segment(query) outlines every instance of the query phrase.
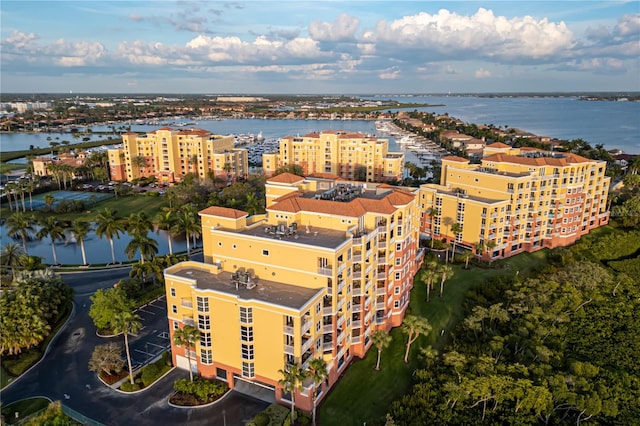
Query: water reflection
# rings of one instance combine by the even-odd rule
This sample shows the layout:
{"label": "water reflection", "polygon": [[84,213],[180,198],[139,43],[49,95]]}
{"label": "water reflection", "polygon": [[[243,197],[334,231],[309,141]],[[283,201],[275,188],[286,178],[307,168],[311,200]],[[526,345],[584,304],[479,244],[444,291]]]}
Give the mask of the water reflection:
{"label": "water reflection", "polygon": [[[105,238],[101,239],[92,231],[85,237],[84,244],[88,264],[105,264],[112,261],[109,241]],[[56,252],[59,263],[67,265],[83,264],[82,253],[80,243],[76,243],[70,232],[66,232],[67,238],[56,242]],[[53,257],[50,239],[46,238],[42,240],[27,241],[27,249],[30,256],[43,257],[43,264],[53,264]],[[114,239],[114,249],[117,261],[122,262],[130,261],[124,249],[133,237],[125,233]],[[169,254],[168,233],[164,231],[149,232],[147,237],[152,238],[158,242],[158,255]],[[184,236],[172,237],[173,253],[186,252],[186,243]],[[23,246],[20,238],[14,239],[7,235],[7,226],[0,226],[0,240],[3,246],[10,242],[15,242]],[[139,260],[139,254],[137,253],[133,260]],[[195,246],[191,242],[191,250]]]}

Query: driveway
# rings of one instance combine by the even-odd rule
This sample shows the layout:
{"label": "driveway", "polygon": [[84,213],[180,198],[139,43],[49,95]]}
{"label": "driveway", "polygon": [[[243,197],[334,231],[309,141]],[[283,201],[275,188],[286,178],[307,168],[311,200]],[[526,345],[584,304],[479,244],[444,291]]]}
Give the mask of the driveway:
{"label": "driveway", "polygon": [[[78,274],[64,274],[63,279],[76,290],[73,313],[67,324],[50,346],[48,354],[34,367],[3,390],[0,396],[3,406],[28,397],[43,396],[59,401],[86,416],[107,425],[147,425],[172,424],[241,426],[269,405],[264,402],[233,391],[215,405],[203,408],[182,409],[170,407],[167,402],[176,379],[189,377],[187,371],[175,369],[149,389],[138,394],[122,394],[102,384],[94,373],[88,370],[88,361],[95,346],[110,341],[123,341],[122,336],[110,338],[101,338],[96,335],[96,329],[88,315],[90,303],[89,296],[98,288],[108,288],[121,278],[128,275],[128,270],[112,270]],[[138,312],[142,319],[144,327],[137,336],[130,336],[132,358],[141,363],[162,350],[158,347],[169,345],[168,339],[163,335],[168,329],[164,299],[160,298]]]}

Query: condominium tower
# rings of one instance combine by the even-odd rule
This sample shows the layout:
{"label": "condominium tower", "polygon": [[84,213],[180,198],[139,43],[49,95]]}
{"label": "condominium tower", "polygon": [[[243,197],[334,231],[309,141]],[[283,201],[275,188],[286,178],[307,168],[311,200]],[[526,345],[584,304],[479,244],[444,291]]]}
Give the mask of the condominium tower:
{"label": "condominium tower", "polygon": [[155,176],[157,181],[165,184],[182,180],[186,174],[192,173],[202,178],[207,177],[210,171],[216,176],[228,180],[234,180],[248,175],[248,155],[245,149],[234,148],[234,136],[213,135],[209,131],[200,129],[176,130],[166,127],[144,134],[129,132],[122,135],[123,143],[122,148],[109,149],[108,154],[111,179],[131,181],[137,178]]}
{"label": "condominium tower", "polygon": [[302,136],[289,136],[281,138],[279,148],[277,152],[263,154],[263,169],[266,176],[272,176],[275,171],[287,165],[299,165],[304,175],[310,175],[318,173],[327,173],[339,176],[345,179],[380,182],[401,181],[404,167],[404,154],[400,152],[388,152],[389,139],[383,139],[361,133],[330,130],[326,130],[319,133],[312,133]]}
{"label": "condominium tower", "polygon": [[421,232],[427,237],[446,240],[468,248],[487,258],[503,258],[522,252],[528,252],[572,244],[593,229],[608,223],[607,198],[610,180],[605,174],[606,162],[592,160],[570,153],[550,152],[532,148],[513,148],[503,143],[495,143],[486,147],[480,164],[471,164],[468,159],[452,156],[442,158],[440,185],[428,184],[420,186],[419,201],[422,213]]}
{"label": "condominium tower", "polygon": [[[188,368],[188,356],[201,375],[226,381],[233,388],[257,386],[272,393],[274,401],[291,400],[277,383],[283,376],[278,372],[291,363],[307,368],[311,359],[322,357],[328,364],[329,377],[316,391],[321,400],[354,357],[363,357],[372,344],[370,338],[372,331],[400,325],[407,308],[414,275],[421,265],[423,254],[419,247],[419,216],[414,191],[382,184],[343,181],[336,178],[305,178],[286,173],[267,180],[267,210],[265,215],[249,216],[246,212],[222,207],[210,207],[201,211],[204,263],[190,261],[171,266],[165,272],[170,333],[188,323],[202,332],[194,351],[172,345],[175,365]],[[295,398],[296,406],[310,410],[313,381],[307,380]]]}

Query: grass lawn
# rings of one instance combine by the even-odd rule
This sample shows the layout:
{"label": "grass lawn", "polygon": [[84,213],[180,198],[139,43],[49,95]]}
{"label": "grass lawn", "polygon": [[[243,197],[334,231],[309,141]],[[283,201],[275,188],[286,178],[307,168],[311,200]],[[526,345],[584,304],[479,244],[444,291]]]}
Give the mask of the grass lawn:
{"label": "grass lawn", "polygon": [[526,276],[532,271],[546,264],[547,249],[532,253],[524,253],[509,259],[494,262],[493,267],[484,269],[473,265],[469,270],[464,270],[464,265],[454,265],[454,276],[445,282],[443,299],[438,297],[439,282],[435,284],[436,289],[431,295],[431,301],[427,303],[425,299],[426,293],[424,284],[416,277],[408,313],[427,318],[433,329],[429,336],[422,336],[412,345],[409,365],[403,362],[406,340],[406,335],[398,327],[391,332],[393,339],[389,347],[383,350],[381,357],[381,371],[374,370],[378,350],[372,346],[365,359],[354,362],[348,369],[335,387],[323,402],[319,410],[319,417],[323,426],[362,426],[365,422],[372,424],[385,416],[390,403],[408,392],[412,385],[412,372],[423,365],[419,355],[419,348],[431,345],[440,350],[446,343],[447,333],[441,337],[441,330],[451,330],[463,316],[462,307],[467,291],[475,285],[484,282],[491,277],[500,275],[511,276],[517,273],[522,277]]}
{"label": "grass lawn", "polygon": [[13,424],[17,422],[15,415],[16,411],[19,415],[18,421],[41,410],[45,409],[50,405],[50,401],[44,398],[30,398],[10,404],[2,408],[1,412],[5,419],[7,424]]}
{"label": "grass lawn", "polygon": [[[58,219],[71,221],[81,219],[86,221],[94,222],[100,211],[106,208],[110,208],[116,211],[118,217],[124,218],[129,216],[132,213],[145,212],[147,216],[153,218],[164,207],[169,205],[169,200],[165,197],[145,195],[139,195],[114,198],[112,194],[108,199],[96,202],[94,206],[87,200],[85,201],[86,205],[86,211],[77,213],[55,214]],[[12,214],[7,208],[3,208],[1,212],[3,218],[5,218]],[[39,218],[47,216],[48,214],[34,210],[34,215]],[[45,193],[34,196],[34,200],[44,200]],[[28,198],[26,202],[28,214],[29,203]],[[55,196],[55,190],[49,193]],[[99,196],[108,194],[96,194]]]}

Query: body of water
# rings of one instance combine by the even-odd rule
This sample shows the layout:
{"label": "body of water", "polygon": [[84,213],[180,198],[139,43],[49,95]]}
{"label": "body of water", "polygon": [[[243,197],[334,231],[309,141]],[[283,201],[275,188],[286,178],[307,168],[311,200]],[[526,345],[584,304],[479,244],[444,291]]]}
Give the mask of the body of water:
{"label": "body of water", "polygon": [[[104,264],[112,261],[110,243],[106,238],[100,239],[92,230],[83,241],[88,264]],[[59,240],[55,243],[58,262],[65,265],[83,264],[81,246],[72,239],[71,233],[67,231],[67,239]],[[42,240],[27,241],[27,250],[29,255],[41,257],[44,264],[53,264],[53,256],[50,239],[46,238]],[[130,261],[125,252],[125,248],[132,238],[126,233],[114,239],[114,249],[116,261],[121,262]],[[168,241],[168,235],[165,231],[149,232],[148,237],[158,241],[158,255],[169,254]],[[7,235],[7,226],[0,226],[0,238],[3,246],[10,242],[14,242],[22,246],[22,238],[14,239]],[[173,253],[186,252],[186,242],[184,237],[172,237]],[[133,260],[139,260],[139,254],[137,253]],[[193,250],[193,241],[190,246]]]}
{"label": "body of water", "polygon": [[[601,144],[608,149],[618,148],[630,154],[640,154],[640,140],[637,136],[640,130],[640,102],[592,101],[581,101],[576,98],[516,97],[497,97],[493,98],[453,96],[395,97],[390,96],[371,99],[393,99],[404,102],[438,104],[444,106],[418,108],[418,110],[440,114],[446,113],[469,123],[515,127],[538,135],[570,140],[580,138],[593,145]],[[261,134],[268,139],[276,139],[286,136],[303,135],[313,131],[332,130],[350,130],[374,134],[376,131],[374,121],[285,120],[240,119],[198,121],[193,127],[202,128],[218,134]],[[70,134],[1,134],[0,139],[0,148],[4,151],[27,150],[31,146],[44,148],[49,146],[50,141],[60,142],[66,139],[75,144],[79,139],[73,139]],[[131,125],[131,131],[144,132],[158,129],[160,125]],[[92,131],[111,131],[110,126],[91,126]],[[93,135],[92,140],[106,139],[106,135]],[[397,149],[392,140],[392,148]]]}

